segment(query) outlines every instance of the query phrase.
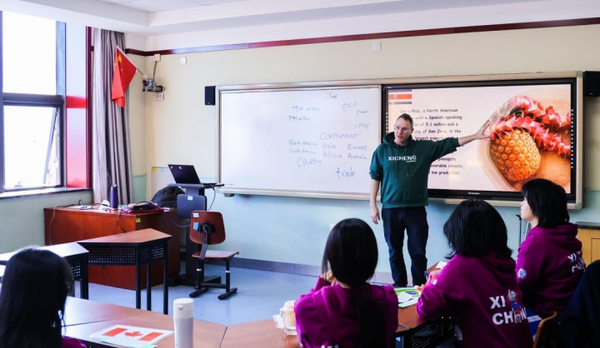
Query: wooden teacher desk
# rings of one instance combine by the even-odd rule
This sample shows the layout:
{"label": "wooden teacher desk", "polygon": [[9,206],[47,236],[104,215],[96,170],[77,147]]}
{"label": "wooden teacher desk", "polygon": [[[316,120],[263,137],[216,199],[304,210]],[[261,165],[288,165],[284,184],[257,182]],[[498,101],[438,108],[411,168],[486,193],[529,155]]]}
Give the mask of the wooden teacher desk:
{"label": "wooden teacher desk", "polygon": [[[74,208],[67,207],[63,208],[44,208],[45,244],[49,245],[70,242],[140,230],[147,228],[152,228],[172,236],[168,244],[169,253],[169,264],[168,275],[170,279],[178,276],[180,272],[180,233],[184,233],[184,229],[178,226],[184,225],[184,220],[177,217],[176,210],[133,214],[125,214],[115,211],[101,211],[96,209],[82,210],[78,207]],[[135,290],[135,266],[118,266],[116,267],[89,267],[89,282],[128,289]],[[159,264],[152,268],[151,285],[162,284],[163,266]],[[146,276],[145,265],[142,265],[142,284],[146,284]]]}

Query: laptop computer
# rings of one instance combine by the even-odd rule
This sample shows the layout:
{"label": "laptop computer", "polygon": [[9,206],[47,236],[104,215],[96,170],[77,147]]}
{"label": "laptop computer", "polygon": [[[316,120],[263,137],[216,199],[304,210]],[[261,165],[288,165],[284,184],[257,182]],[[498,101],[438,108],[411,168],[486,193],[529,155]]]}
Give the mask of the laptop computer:
{"label": "laptop computer", "polygon": [[206,186],[220,186],[216,183],[205,183],[201,182],[193,165],[189,165],[167,164],[170,170],[176,183],[181,184],[202,184]]}

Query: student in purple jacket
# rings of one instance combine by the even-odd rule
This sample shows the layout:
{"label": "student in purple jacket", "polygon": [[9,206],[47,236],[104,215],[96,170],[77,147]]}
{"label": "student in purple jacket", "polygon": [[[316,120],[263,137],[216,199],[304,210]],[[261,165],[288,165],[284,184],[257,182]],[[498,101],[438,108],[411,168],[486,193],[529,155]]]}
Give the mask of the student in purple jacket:
{"label": "student in purple jacket", "polygon": [[521,205],[521,217],[530,223],[532,227],[519,249],[516,265],[517,279],[522,292],[525,305],[542,318],[552,315],[553,311],[561,312],[565,310],[569,300],[576,288],[585,268],[585,263],[581,257],[582,245],[577,238],[577,225],[569,223],[569,214],[567,210],[567,199],[565,191],[562,187],[550,181],[543,179],[534,179],[524,184],[522,188],[524,199]]}
{"label": "student in purple jacket", "polygon": [[392,347],[394,342],[394,334],[397,329],[398,302],[396,293],[391,286],[374,286],[366,282],[373,276],[378,262],[378,252],[376,239],[372,230],[365,222],[359,219],[345,219],[335,225],[328,236],[322,262],[322,274],[319,278],[316,286],[309,294],[303,295],[295,303],[296,327],[299,339],[304,347],[375,348]]}
{"label": "student in purple jacket", "polygon": [[455,319],[455,336],[458,347],[519,348],[531,347],[533,343],[519,289],[514,274],[515,261],[510,257],[512,252],[507,245],[507,232],[506,227],[499,213],[489,204],[480,200],[465,200],[457,206],[444,226],[444,233],[451,248],[451,258],[442,270],[436,280],[424,287],[417,305],[417,313],[421,319],[433,321],[447,315]]}
{"label": "student in purple jacket", "polygon": [[0,293],[0,348],[86,348],[82,343],[75,339],[62,336],[62,325],[66,299],[71,290],[73,279],[70,267],[65,259],[47,250],[27,248],[20,251],[11,257],[7,263]]}

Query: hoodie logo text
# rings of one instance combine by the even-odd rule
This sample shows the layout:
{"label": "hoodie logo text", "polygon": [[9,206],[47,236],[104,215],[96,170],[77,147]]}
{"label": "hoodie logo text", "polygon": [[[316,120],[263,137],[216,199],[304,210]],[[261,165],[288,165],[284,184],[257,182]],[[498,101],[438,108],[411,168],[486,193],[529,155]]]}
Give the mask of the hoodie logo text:
{"label": "hoodie logo text", "polygon": [[389,162],[394,161],[403,161],[408,163],[412,163],[417,161],[417,157],[416,155],[408,156],[404,155],[406,156],[388,156],[388,160]]}

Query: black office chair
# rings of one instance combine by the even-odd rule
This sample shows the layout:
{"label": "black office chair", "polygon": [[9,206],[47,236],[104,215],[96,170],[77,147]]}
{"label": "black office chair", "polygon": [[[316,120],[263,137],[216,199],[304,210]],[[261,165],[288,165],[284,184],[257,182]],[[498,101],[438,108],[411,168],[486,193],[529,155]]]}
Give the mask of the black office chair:
{"label": "black office chair", "polygon": [[543,319],[538,325],[536,334],[534,342],[532,348],[547,348],[554,347],[554,327],[557,315],[555,310],[552,315]]}
{"label": "black office chair", "polygon": [[558,316],[556,327],[556,343],[555,347],[566,348],[600,347],[600,259],[588,265],[584,272],[576,289],[567,306],[567,309]]}
{"label": "black office chair", "polygon": [[[194,210],[191,215],[189,236],[191,241],[198,244],[198,251],[191,255],[198,260],[196,290],[189,294],[190,297],[195,298],[210,288],[221,288],[227,291],[217,297],[221,300],[225,299],[238,291],[237,288],[230,288],[230,262],[232,258],[240,252],[236,251],[208,250],[208,245],[213,245],[222,243],[226,237],[222,215],[220,212],[212,212],[200,210]],[[225,262],[225,284],[219,283],[211,283],[203,282],[204,276],[204,268],[206,260],[220,260]]]}

